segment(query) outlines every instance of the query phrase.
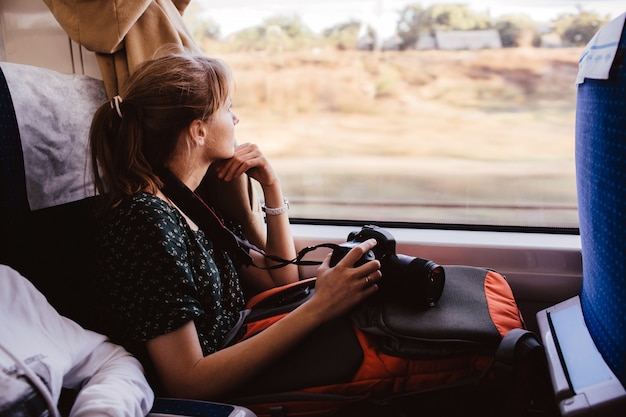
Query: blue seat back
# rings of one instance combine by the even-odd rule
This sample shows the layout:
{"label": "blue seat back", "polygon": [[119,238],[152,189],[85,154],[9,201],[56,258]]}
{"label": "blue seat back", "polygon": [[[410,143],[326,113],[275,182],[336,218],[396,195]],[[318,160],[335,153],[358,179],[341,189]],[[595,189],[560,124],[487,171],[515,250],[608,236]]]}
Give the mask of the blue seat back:
{"label": "blue seat back", "polygon": [[617,54],[607,80],[587,79],[578,86],[576,118],[576,171],[583,267],[583,282],[581,292],[581,302],[586,324],[595,343],[605,360],[622,384],[626,387],[626,64],[623,59],[626,48],[626,36],[623,29]]}

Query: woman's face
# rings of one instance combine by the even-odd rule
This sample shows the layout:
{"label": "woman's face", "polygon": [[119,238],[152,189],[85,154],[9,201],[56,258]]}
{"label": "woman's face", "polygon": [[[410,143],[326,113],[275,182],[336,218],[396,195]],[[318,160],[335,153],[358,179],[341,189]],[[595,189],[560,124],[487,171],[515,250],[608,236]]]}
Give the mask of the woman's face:
{"label": "woman's face", "polygon": [[233,156],[236,143],[235,126],[239,121],[239,117],[231,110],[231,100],[230,98],[208,119],[207,124],[208,131],[207,138],[207,146],[208,158],[212,161],[220,159],[227,159]]}

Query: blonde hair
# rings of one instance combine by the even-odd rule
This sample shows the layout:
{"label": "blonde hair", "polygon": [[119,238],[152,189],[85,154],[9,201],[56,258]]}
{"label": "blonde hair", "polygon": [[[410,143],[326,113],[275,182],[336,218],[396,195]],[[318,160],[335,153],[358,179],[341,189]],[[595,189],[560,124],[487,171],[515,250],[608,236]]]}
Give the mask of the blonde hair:
{"label": "blonde hair", "polygon": [[108,206],[115,206],[125,197],[142,190],[154,193],[163,185],[156,173],[165,166],[172,154],[179,136],[194,120],[207,120],[228,100],[232,86],[232,79],[229,67],[222,60],[188,53],[173,53],[144,62],[132,75],[118,98],[103,104],[97,109],[91,125],[89,142],[91,154],[91,162],[96,190],[101,194],[106,194]]}

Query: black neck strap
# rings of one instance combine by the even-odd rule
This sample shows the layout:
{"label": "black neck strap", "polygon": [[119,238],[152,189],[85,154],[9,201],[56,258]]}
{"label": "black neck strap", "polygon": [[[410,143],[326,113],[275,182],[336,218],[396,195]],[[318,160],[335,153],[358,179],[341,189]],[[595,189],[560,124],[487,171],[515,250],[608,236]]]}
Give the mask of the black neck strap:
{"label": "black neck strap", "polygon": [[[167,168],[159,172],[159,176],[164,185],[161,191],[181,210],[201,228],[205,234],[232,256],[247,266],[253,266],[264,269],[275,269],[283,267],[289,264],[306,265],[320,265],[319,261],[307,261],[301,260],[306,254],[320,247],[326,247],[334,249],[337,245],[333,244],[322,244],[302,249],[294,260],[286,260],[280,257],[269,255],[245,239],[241,238],[227,228],[211,206],[205,203],[199,195],[190,189]],[[254,250],[277,264],[267,267],[263,267],[255,264],[249,250]]]}

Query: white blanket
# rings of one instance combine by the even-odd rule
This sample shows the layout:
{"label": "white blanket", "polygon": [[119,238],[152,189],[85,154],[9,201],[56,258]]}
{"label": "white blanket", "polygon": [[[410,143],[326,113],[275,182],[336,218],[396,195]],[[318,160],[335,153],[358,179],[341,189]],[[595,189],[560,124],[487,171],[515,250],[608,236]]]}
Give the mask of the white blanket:
{"label": "white blanket", "polygon": [[28,201],[32,210],[48,207],[82,199],[95,194],[88,153],[88,134],[93,115],[97,107],[107,99],[102,81],[81,75],[65,74],[47,69],[19,64],[0,62],[0,66],[6,77],[15,110],[23,150]]}

